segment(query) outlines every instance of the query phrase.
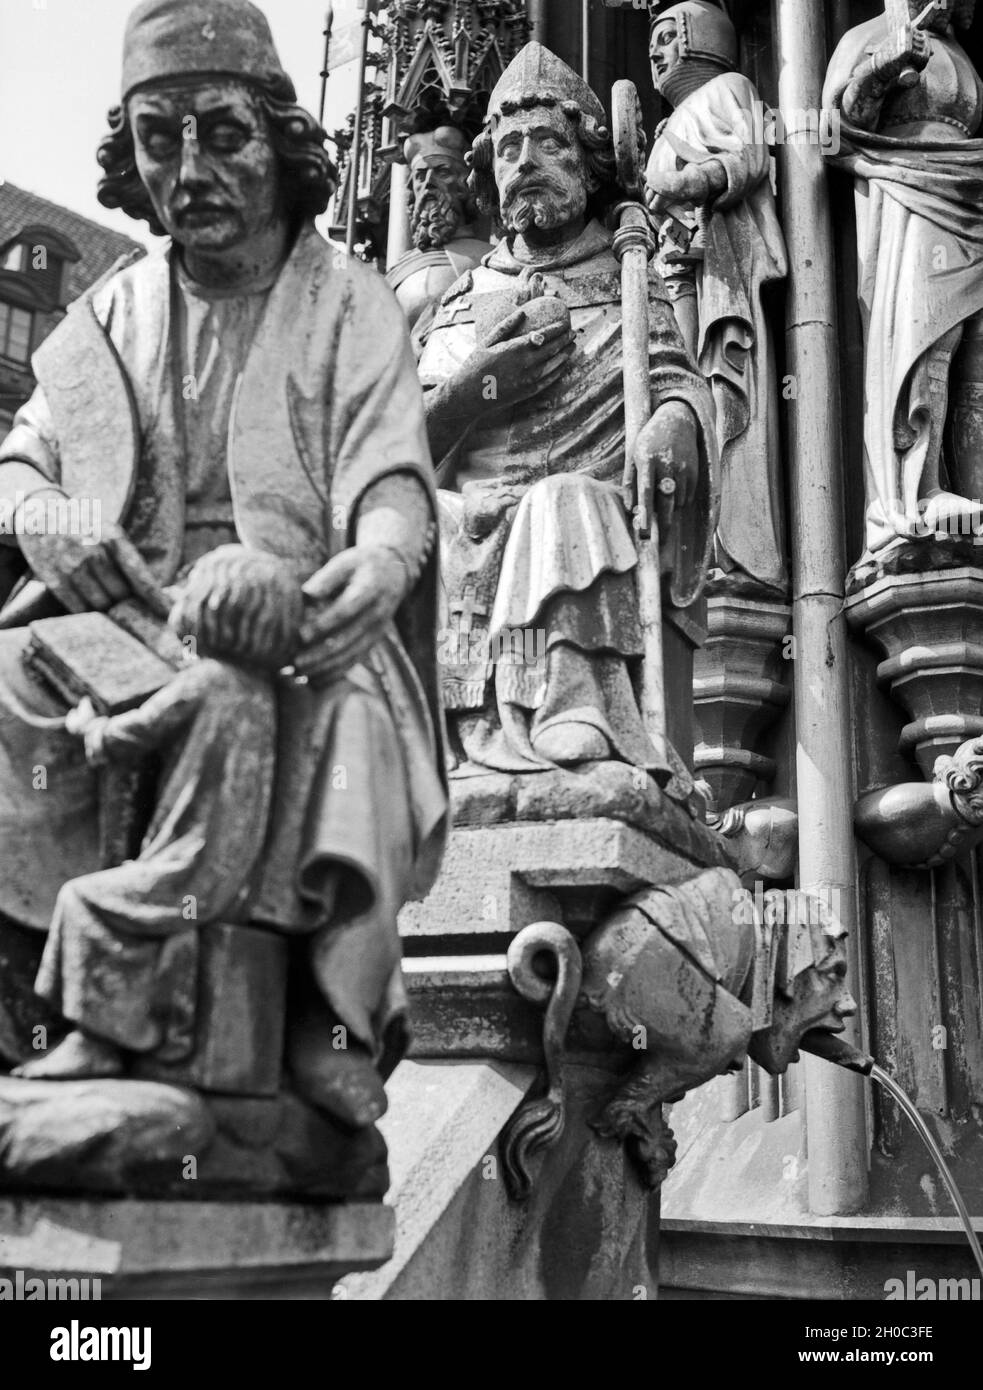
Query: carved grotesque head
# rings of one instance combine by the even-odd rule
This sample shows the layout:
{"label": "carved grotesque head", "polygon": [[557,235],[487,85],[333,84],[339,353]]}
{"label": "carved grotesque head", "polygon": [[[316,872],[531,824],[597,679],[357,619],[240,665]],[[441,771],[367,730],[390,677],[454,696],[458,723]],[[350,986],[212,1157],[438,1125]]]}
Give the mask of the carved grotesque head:
{"label": "carved grotesque head", "polygon": [[512,63],[491,95],[485,132],[474,143],[472,184],[481,210],[494,213],[507,232],[524,234],[533,231],[547,235],[583,218],[595,196],[614,181],[614,154],[601,103],[584,81],[561,60],[537,43],[528,44]]}
{"label": "carved grotesque head", "polygon": [[468,186],[468,171],[466,157],[470,142],[462,131],[453,126],[442,126],[433,131],[411,136],[404,144],[404,156],[410,169],[411,201],[411,226],[414,245],[421,250],[443,247],[471,220],[472,204]]}
{"label": "carved grotesque head", "polygon": [[751,1058],[773,1075],[783,1073],[798,1057],[798,1050],[806,1034],[816,1030],[834,1034],[842,1033],[846,1020],[857,1012],[857,1005],[847,985],[846,933],[835,914],[818,896],[802,893],[775,895],[787,905],[774,927],[782,934],[775,973],[770,1025],[753,1035],[748,1051]]}
{"label": "carved grotesque head", "polygon": [[280,558],[237,545],[225,545],[204,555],[193,567],[170,616],[170,625],[182,638],[194,638],[197,654],[274,672],[289,664],[296,654],[304,609],[300,577],[295,566]]}
{"label": "carved grotesque head", "polygon": [[105,173],[99,187],[100,202],[147,221],[155,234],[170,234],[180,244],[211,251],[224,251],[248,239],[275,215],[303,220],[324,210],[334,186],[334,171],[324,147],[324,133],[309,114],[297,105],[293,85],[281,66],[265,17],[247,0],[145,0],[130,16],[125,37],[121,104],[109,113],[111,133],[101,144],[98,157]]}
{"label": "carved grotesque head", "polygon": [[653,23],[650,45],[650,55],[653,85],[672,103],[677,98],[676,83],[682,69],[701,65],[706,69],[708,78],[716,71],[730,71],[737,67],[738,47],[736,31],[728,16],[715,5],[698,0],[687,0],[660,13]]}

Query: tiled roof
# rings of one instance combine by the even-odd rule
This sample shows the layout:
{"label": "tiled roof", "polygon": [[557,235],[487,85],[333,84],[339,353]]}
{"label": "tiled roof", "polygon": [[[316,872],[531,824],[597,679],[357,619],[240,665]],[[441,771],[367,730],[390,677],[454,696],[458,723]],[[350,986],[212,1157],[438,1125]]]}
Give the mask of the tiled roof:
{"label": "tiled roof", "polygon": [[68,302],[74,300],[101,276],[119,257],[136,249],[143,249],[139,243],[90,219],[70,211],[55,203],[20,188],[4,180],[0,184],[0,248],[26,227],[41,224],[72,241],[82,258],[71,266],[69,281]]}

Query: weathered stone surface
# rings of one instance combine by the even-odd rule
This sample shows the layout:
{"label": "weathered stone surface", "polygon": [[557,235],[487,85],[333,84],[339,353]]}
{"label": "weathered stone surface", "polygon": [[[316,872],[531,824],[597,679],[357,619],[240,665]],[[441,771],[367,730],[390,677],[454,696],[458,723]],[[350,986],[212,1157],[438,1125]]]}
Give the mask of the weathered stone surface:
{"label": "weathered stone surface", "polygon": [[134,1075],[194,1087],[208,1093],[261,1097],[277,1095],[281,1079],[287,987],[288,949],[286,937],[239,924],[211,923],[199,931],[199,952],[196,1045],[191,1055],[181,1062],[168,1064],[153,1056],[134,1059]]}
{"label": "weathered stone surface", "polygon": [[270,1100],[201,1096],[191,1090],[149,1081],[107,1079],[56,1083],[0,1076],[0,1163],[6,1187],[169,1196],[192,1200],[229,1200],[249,1194],[309,1197],[319,1200],[382,1199],[388,1186],[386,1145],[374,1126],[353,1134],[291,1093]]}
{"label": "weathered stone surface", "polygon": [[[372,279],[334,255],[313,224],[328,199],[333,174],[318,122],[298,110],[278,124],[259,120],[244,158],[216,150],[209,175],[230,221],[220,255],[161,188],[154,216],[173,233],[168,253],[114,267],[101,284],[98,307],[54,325],[39,357],[40,413],[0,448],[0,501],[38,491],[56,461],[67,508],[97,500],[99,534],[80,536],[78,525],[18,525],[16,567],[0,565],[0,857],[0,906],[45,936],[40,973],[30,949],[10,962],[17,983],[0,987],[0,1054],[22,1077],[2,1083],[0,1181],[112,1192],[146,1187],[199,1196],[204,1182],[177,1162],[206,1156],[211,1186],[338,1195],[386,1187],[384,1146],[371,1129],[355,1137],[293,1098],[283,1099],[263,1145],[218,1133],[206,1095],[276,1098],[284,1082],[285,1020],[295,1045],[287,1085],[345,1125],[361,1092],[382,1109],[381,1058],[390,1070],[405,1030],[393,978],[395,911],[411,883],[423,892],[438,872],[446,818],[434,634],[436,619],[433,474],[420,389],[400,311]],[[123,87],[139,103],[148,80],[182,78],[182,114],[227,102],[254,123],[253,78],[286,82],[266,19],[254,5],[138,7],[126,28]],[[208,295],[209,332],[185,340],[168,314],[171,256]],[[247,914],[310,939],[295,953],[297,988],[285,1019],[288,944],[243,922]],[[30,1038],[50,1017],[31,1001],[32,986],[72,1025],[63,1037]],[[356,600],[338,670],[336,598],[353,582]],[[181,645],[175,666],[154,654],[165,623]],[[338,925],[359,898],[356,947]],[[358,480],[350,489],[335,463],[349,451]],[[182,367],[174,377],[144,369],[171,358]],[[41,621],[53,595],[72,612]],[[149,403],[147,429],[136,428],[135,400]],[[192,401],[174,387],[180,377],[200,383]],[[151,773],[146,796],[127,769]],[[329,1053],[335,1020],[346,1051]],[[334,1056],[345,1081],[323,1079]],[[375,676],[335,679],[363,666]]]}
{"label": "weathered stone surface", "polygon": [[[659,127],[646,170],[646,198],[659,230],[658,268],[665,280],[684,338],[714,390],[721,463],[721,508],[715,548],[719,566],[773,598],[781,595],[787,580],[777,377],[773,345],[773,323],[766,300],[770,287],[787,277],[788,256],[769,175],[769,149],[752,116],[762,105],[754,85],[738,71],[739,39],[730,17],[703,6],[690,7],[683,15],[663,6],[652,35],[652,78],[657,91],[672,111]],[[724,148],[733,154],[727,169],[714,157]],[[689,41],[673,42],[685,23]],[[739,357],[741,371],[731,369]]]}
{"label": "weathered stone surface", "polygon": [[386,1145],[375,1125],[353,1133],[289,1092],[271,1101],[210,1097],[208,1103],[218,1125],[215,1141],[202,1158],[198,1171],[202,1191],[212,1195],[259,1194],[305,1196],[318,1200],[382,1199],[389,1185]]}
{"label": "weathered stone surface", "polygon": [[[953,754],[965,740],[983,735],[983,646],[979,639],[983,605],[983,576],[978,569],[965,567],[940,573],[930,572],[885,578],[846,601],[845,613],[850,626],[863,634],[883,658],[877,667],[877,677],[912,719],[903,729],[899,745],[902,752],[914,755],[926,780],[931,779],[937,757]],[[978,565],[983,551],[976,551],[975,561]]]}
{"label": "weathered stone surface", "polygon": [[697,726],[697,743],[694,760],[696,771],[710,786],[717,810],[723,811],[751,798],[775,777],[776,763],[763,752],[762,737],[789,703],[790,691],[783,681],[791,664],[783,658],[783,639],[790,626],[791,610],[785,603],[755,601],[743,595],[719,593],[708,600],[709,639],[694,657],[694,710]]}
{"label": "weathered stone surface", "polygon": [[586,1067],[567,1068],[568,1122],[563,1138],[537,1162],[537,1179],[529,1203],[512,1203],[506,1194],[498,1148],[500,1133],[533,1084],[536,1075],[530,1068],[462,1062],[418,1064],[404,1061],[389,1081],[390,1109],[382,1124],[393,1151],[397,1231],[394,1258],[376,1273],[350,1276],[343,1285],[348,1297],[357,1300],[501,1300],[506,1301],[624,1299],[655,1294],[655,1280],[646,1258],[649,1218],[656,1208],[628,1168],[620,1145],[597,1138],[587,1122],[612,1088],[609,1074]]}
{"label": "weathered stone surface", "polygon": [[34,1029],[41,1025],[46,1031],[46,1040],[49,1046],[64,1033],[65,1026],[48,1004],[34,993],[33,986],[45,940],[42,934],[16,924],[0,914],[0,1061],[13,1065],[25,1061],[33,1055]]}
{"label": "weathered stone surface", "polygon": [[[413,1034],[410,1056],[417,1059],[448,1058],[481,1058],[540,1065],[543,1059],[542,1014],[519,995],[509,979],[505,955],[490,956],[410,957],[404,963],[404,977],[410,1002]],[[566,1043],[567,1056],[588,1055],[594,1062],[622,1066],[637,1059],[637,1054],[617,1041],[602,1018],[583,1005],[573,1011]]]}
{"label": "weathered stone surface", "polygon": [[393,1249],[394,1212],[380,1203],[317,1205],[267,1202],[202,1202],[189,1207],[174,1202],[20,1198],[0,1201],[0,1277],[13,1278],[17,1270],[44,1271],[54,1276],[99,1279],[102,1299],[221,1298],[250,1299],[327,1299],[343,1272],[375,1268],[387,1260]]}
{"label": "weathered stone surface", "polygon": [[[921,568],[935,567],[930,548],[941,537],[974,535],[981,522],[980,451],[983,423],[980,401],[982,269],[977,244],[975,219],[962,220],[963,179],[977,178],[981,162],[974,146],[964,144],[981,132],[977,73],[963,45],[965,25],[951,25],[949,6],[921,20],[930,39],[925,55],[914,59],[897,36],[895,12],[888,6],[880,20],[860,24],[840,37],[826,76],[824,103],[850,136],[827,153],[836,167],[853,177],[860,196],[881,214],[857,219],[858,293],[864,329],[864,476],[866,496],[866,549],[860,565],[875,563],[900,540],[926,543]],[[894,161],[924,162],[918,200],[904,206],[893,197]],[[934,254],[941,256],[948,274],[926,277],[913,267]],[[959,132],[951,143],[940,133],[959,111]],[[898,18],[915,20],[915,3],[898,7]],[[880,136],[897,137],[890,157],[884,157]],[[906,85],[908,68],[914,69],[915,86]]]}
{"label": "weathered stone surface", "polygon": [[[632,770],[619,764],[603,764],[596,780],[589,774],[559,773],[524,779],[536,785],[520,791],[523,808],[538,815],[508,825],[460,827],[451,838],[440,878],[425,902],[408,906],[400,916],[403,937],[483,936],[501,941],[535,920],[575,919],[586,928],[618,893],[630,893],[653,883],[681,883],[705,866],[729,867],[732,860],[724,841],[705,826],[691,819],[651,784],[651,790],[632,788]],[[589,815],[596,804],[616,807],[620,818]],[[541,819],[551,804],[570,812],[570,819]],[[546,779],[555,779],[553,796]],[[634,828],[648,821],[652,829]]]}
{"label": "weathered stone surface", "polygon": [[166,1185],[179,1184],[184,1157],[205,1150],[215,1135],[215,1123],[203,1100],[191,1092],[155,1083],[106,1079],[55,1083],[0,1076],[0,1162],[5,1186],[123,1193],[140,1184]]}
{"label": "weathered stone surface", "polygon": [[730,864],[727,847],[694,814],[668,795],[650,778],[639,774],[638,770],[620,762],[600,762],[576,770],[558,769],[534,775],[512,776],[501,774],[451,779],[453,819],[458,828],[532,821],[555,821],[609,817],[646,830],[696,862]]}
{"label": "weathered stone surface", "polygon": [[867,559],[855,566],[848,577],[847,594],[854,597],[880,583],[883,579],[911,576],[927,576],[978,565],[983,555],[983,536],[942,536],[928,535],[925,539],[903,543],[894,548]]}

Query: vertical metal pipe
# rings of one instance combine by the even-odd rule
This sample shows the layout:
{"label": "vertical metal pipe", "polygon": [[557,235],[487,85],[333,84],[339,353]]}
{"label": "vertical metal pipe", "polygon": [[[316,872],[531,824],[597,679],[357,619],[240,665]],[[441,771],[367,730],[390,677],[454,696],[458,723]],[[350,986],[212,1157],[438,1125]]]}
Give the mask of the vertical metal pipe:
{"label": "vertical metal pipe", "polygon": [[327,83],[329,74],[330,47],[333,25],[333,5],[329,4],[326,12],[324,34],[324,49],[322,70],[320,74],[321,80],[321,85],[319,107],[319,124],[323,125],[326,106]]}
{"label": "vertical metal pipe", "polygon": [[[841,615],[845,569],[833,243],[828,190],[821,152],[813,134],[826,67],[826,18],[823,0],[771,0],[779,74],[779,102],[788,134],[780,151],[782,207],[791,268],[787,304],[787,359],[791,376],[789,410],[789,471],[791,485],[797,789],[800,821],[800,879],[802,887],[827,895],[849,933],[849,972],[859,995],[859,932],[853,814],[852,755],[845,623]],[[868,1158],[863,1080],[811,1056],[804,1062],[810,1206],[818,1215],[848,1214],[864,1207],[868,1195]],[[857,1019],[845,1037],[859,1042]]]}
{"label": "vertical metal pipe", "polygon": [[591,0],[582,0],[582,21],[581,25],[582,35],[582,76],[585,82],[590,82],[590,6]]}
{"label": "vertical metal pipe", "polygon": [[749,1110],[748,1091],[750,1086],[747,1071],[747,1062],[739,1073],[724,1077],[720,1083],[720,1100],[719,1119],[725,1123],[733,1122]]}
{"label": "vertical metal pipe", "polygon": [[547,18],[548,0],[527,0],[527,8],[528,16],[532,26],[532,38],[545,46],[547,39]]}
{"label": "vertical metal pipe", "polygon": [[355,121],[349,169],[349,203],[347,213],[347,224],[346,247],[349,256],[353,253],[356,235],[359,186],[361,170],[362,138],[364,115],[364,93],[368,54],[368,42],[371,26],[373,4],[371,0],[366,5],[361,34]]}
{"label": "vertical metal pipe", "polygon": [[400,163],[393,163],[391,170],[390,199],[387,252],[387,268],[392,267],[399,258],[410,249],[411,233],[408,201],[409,169],[407,165]]}
{"label": "vertical metal pipe", "polygon": [[759,1068],[759,1081],[758,1085],[762,1118],[765,1123],[772,1123],[780,1117],[780,1083],[778,1077],[769,1075]]}

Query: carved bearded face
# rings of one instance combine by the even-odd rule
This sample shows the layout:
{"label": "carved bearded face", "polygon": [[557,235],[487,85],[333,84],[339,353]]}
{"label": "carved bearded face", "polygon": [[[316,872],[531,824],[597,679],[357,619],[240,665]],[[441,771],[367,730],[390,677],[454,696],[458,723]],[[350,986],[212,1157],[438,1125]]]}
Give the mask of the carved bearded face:
{"label": "carved bearded face", "polygon": [[660,92],[665,78],[678,67],[681,60],[680,42],[677,21],[673,19],[666,19],[654,27],[651,37],[649,54],[650,58],[653,84]]}
{"label": "carved bearded face", "polygon": [[203,251],[225,251],[245,242],[276,221],[279,193],[278,165],[268,125],[257,96],[247,83],[217,79],[155,86],[134,92],[127,105],[134,136],[137,169],[162,226],[180,245]]}
{"label": "carved bearded face", "polygon": [[411,167],[413,205],[411,228],[414,245],[421,250],[444,246],[468,220],[467,169],[463,162],[454,159],[450,153],[437,153],[418,155]]}
{"label": "carved bearded face", "polygon": [[798,1049],[805,1034],[815,1029],[835,1034],[843,1032],[845,1021],[857,1012],[857,1005],[846,984],[847,964],[844,939],[840,939],[828,957],[818,966],[812,965],[796,977],[791,998],[775,992],[771,1025],[753,1038],[749,1050],[749,1055],[772,1075],[782,1074],[792,1062],[798,1060]]}
{"label": "carved bearded face", "polygon": [[533,230],[546,233],[563,228],[583,217],[587,207],[589,179],[585,156],[573,124],[560,108],[543,106],[503,116],[494,134],[494,175],[500,199],[502,222],[508,232],[523,234]]}

